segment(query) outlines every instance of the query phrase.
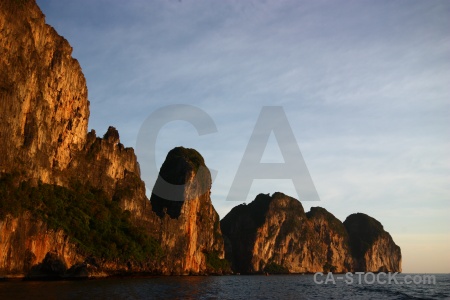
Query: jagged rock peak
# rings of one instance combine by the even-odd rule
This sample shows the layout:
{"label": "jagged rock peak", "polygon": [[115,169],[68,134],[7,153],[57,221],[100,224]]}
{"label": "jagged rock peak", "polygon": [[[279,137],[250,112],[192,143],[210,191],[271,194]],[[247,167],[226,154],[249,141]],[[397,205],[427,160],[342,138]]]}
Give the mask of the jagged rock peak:
{"label": "jagged rock peak", "polygon": [[253,273],[277,269],[286,272],[301,272],[304,270],[286,261],[292,258],[285,254],[293,247],[304,247],[300,244],[304,239],[299,237],[307,235],[310,230],[306,221],[307,219],[303,207],[299,201],[282,193],[277,192],[270,196],[266,194],[260,194],[248,205],[242,204],[232,209],[221,221],[221,229],[224,236],[226,253],[226,257],[232,264],[234,271],[244,273]]}
{"label": "jagged rock peak", "polygon": [[392,239],[379,222],[365,214],[356,214],[349,217],[344,224],[324,208],[314,206],[306,215],[300,202],[295,199],[280,193],[275,193],[271,196],[260,193],[249,205],[242,204],[235,207],[221,221],[221,228],[224,236],[226,257],[231,263],[234,271],[245,273],[271,272],[292,273],[317,272],[378,271],[382,270],[395,271],[401,270],[401,259],[400,248],[393,243]]}
{"label": "jagged rock peak", "polygon": [[160,171],[160,175],[167,181],[173,184],[184,184],[191,173],[196,173],[200,166],[206,167],[204,159],[199,152],[194,149],[186,148],[179,146],[169,151],[163,164]]}
{"label": "jagged rock peak", "polygon": [[270,208],[281,208],[295,211],[297,213],[301,216],[304,216],[304,210],[302,205],[299,201],[280,192],[274,192],[271,197],[270,194],[258,194],[252,202],[248,204],[241,204],[233,208],[228,215],[221,220],[226,224],[235,218],[231,217],[243,214],[248,215],[252,219],[252,223],[257,227],[262,226],[265,221],[266,215]]}
{"label": "jagged rock peak", "polygon": [[[354,236],[360,236],[370,243],[375,240],[385,232],[383,226],[380,222],[364,213],[355,213],[348,216],[344,222],[345,227],[347,228],[348,232]],[[360,252],[357,253],[360,254]]]}
{"label": "jagged rock peak", "polygon": [[115,127],[111,126],[110,125],[106,133],[104,134],[103,139],[107,141],[109,143],[115,144],[120,143],[119,133],[117,129]]}
{"label": "jagged rock peak", "polygon": [[167,213],[172,218],[178,218],[185,200],[194,198],[210,192],[211,183],[212,183],[210,172],[206,166],[203,158],[199,152],[194,149],[181,147],[177,147],[169,151],[160,170],[159,175],[154,187],[151,200],[153,211],[162,217]]}
{"label": "jagged rock peak", "polygon": [[311,207],[310,211],[306,213],[306,215],[310,221],[315,222],[318,220],[323,220],[327,222],[331,228],[332,228],[337,231],[341,234],[347,238],[348,234],[342,222],[338,219],[331,213],[324,208],[320,207]]}

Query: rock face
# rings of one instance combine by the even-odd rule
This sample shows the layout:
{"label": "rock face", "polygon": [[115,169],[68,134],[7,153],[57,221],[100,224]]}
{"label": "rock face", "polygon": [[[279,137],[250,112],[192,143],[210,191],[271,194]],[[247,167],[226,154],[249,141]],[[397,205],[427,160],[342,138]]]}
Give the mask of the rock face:
{"label": "rock face", "polygon": [[19,172],[27,179],[31,178],[49,183],[58,183],[59,178],[52,173],[66,169],[71,161],[73,152],[82,148],[86,139],[89,111],[86,82],[78,62],[71,57],[72,49],[68,42],[51,27],[45,24],[44,15],[33,1],[19,1],[8,0],[0,2],[0,73],[0,135],[1,139],[0,156],[10,158],[0,160],[0,171],[4,173]]}
{"label": "rock face", "polygon": [[72,153],[72,159],[65,170],[56,174],[60,179],[59,181],[62,186],[69,186],[74,181],[89,185],[102,190],[110,197],[120,202],[122,208],[131,212],[132,217],[136,220],[151,222],[152,217],[149,202],[145,194],[145,184],[140,178],[140,169],[133,148],[125,148],[120,142],[118,131],[113,127],[109,127],[103,138],[97,137],[94,130],[88,133],[83,148]]}
{"label": "rock face", "polygon": [[[383,230],[364,252],[359,252],[360,256],[355,255],[355,247],[359,247],[360,243],[353,241],[364,236],[365,232],[359,232],[347,231],[346,226],[325,209],[318,207],[313,207],[306,215],[301,204],[298,200],[280,193],[276,193],[271,196],[262,194],[258,195],[254,201],[248,205],[243,204],[234,208],[221,220],[221,226],[225,241],[226,257],[231,261],[233,270],[237,272],[249,273],[268,272],[289,272],[294,273],[317,272],[378,271],[382,265],[389,271],[401,271],[400,248],[394,244],[391,237]],[[365,227],[368,231],[372,229]]]}
{"label": "rock face", "polygon": [[20,173],[23,179],[67,186],[75,180],[100,188],[112,196],[122,196],[125,189],[132,190],[133,194],[123,198],[122,204],[124,209],[130,209],[134,216],[143,216],[145,208],[145,189],[140,177],[140,171],[133,149],[124,147],[119,140],[119,134],[115,128],[110,127],[103,139],[97,138],[94,131],[87,133],[89,113],[89,104],[85,79],[78,61],[71,57],[72,49],[68,42],[51,27],[45,23],[44,15],[33,1],[19,1],[9,0],[0,2],[0,97],[1,113],[0,117],[1,157],[11,158],[0,160],[0,173]]}
{"label": "rock face", "polygon": [[380,222],[365,214],[361,213],[356,213],[347,217],[344,223],[350,237],[350,244],[355,263],[355,269],[375,272],[379,271],[390,272],[401,271],[401,248],[397,246],[388,232],[386,232]]}
{"label": "rock face", "polygon": [[[161,168],[159,177],[155,185],[151,199],[152,208],[161,219],[161,239],[163,250],[166,254],[164,265],[172,265],[172,271],[168,268],[164,268],[164,273],[170,272],[179,274],[202,273],[214,267],[206,259],[212,255],[219,259],[223,259],[224,255],[222,234],[221,233],[219,216],[212,205],[210,196],[211,176],[209,171],[204,162],[203,158],[196,150],[177,147],[169,152]],[[165,188],[164,182],[178,186]],[[227,270],[212,270],[210,271],[222,272]]]}
{"label": "rock face", "polygon": [[64,261],[67,264],[72,265],[81,259],[76,250],[76,248],[69,240],[62,230],[56,231],[48,230],[47,226],[42,220],[37,220],[27,213],[19,217],[15,218],[9,216],[0,221],[0,276],[22,276],[29,273],[34,267],[43,262],[48,253],[53,253],[53,256],[61,257],[60,261]]}
{"label": "rock face", "polygon": [[353,265],[353,259],[350,253],[350,249],[348,245],[349,238],[344,226],[340,220],[339,220],[332,214],[323,208],[319,207],[312,207],[310,211],[307,213],[308,219],[314,230],[311,238],[319,241],[318,253],[326,254],[326,262],[323,266],[324,271],[330,271],[342,273],[343,272],[354,270]]}
{"label": "rock face", "polygon": [[[77,61],[71,57],[72,49],[67,41],[58,35],[53,28],[45,24],[44,16],[33,1],[0,1],[0,84],[0,142],[0,173],[16,173],[24,180],[39,180],[53,184],[61,179],[53,174],[67,168],[71,160],[73,152],[82,149],[86,138],[89,113],[89,104],[85,79]],[[3,273],[22,275],[30,270],[32,266],[42,261],[49,251],[55,251],[69,263],[74,262],[77,258],[74,245],[70,244],[62,231],[48,231],[44,222],[32,218],[26,213],[16,218],[8,217],[0,221],[0,267]]]}
{"label": "rock face", "polygon": [[115,260],[91,257],[81,250],[75,242],[62,230],[54,230],[48,227],[43,218],[32,216],[26,210],[13,215],[0,212],[0,276],[53,275],[70,274],[105,275],[124,270],[128,272],[146,272],[170,274],[203,273],[214,270],[207,258],[220,259],[224,253],[218,216],[211,204],[210,193],[211,177],[201,157],[201,162],[206,172],[196,180],[196,169],[188,169],[185,164],[193,162],[180,160],[173,162],[171,171],[164,169],[163,173],[182,177],[186,185],[180,199],[176,218],[157,209],[165,206],[154,199],[156,214],[145,194],[145,186],[140,177],[139,165],[133,149],[124,147],[120,142],[119,133],[114,127],[109,127],[103,138],[97,137],[95,131],[88,132],[89,105],[86,83],[79,64],[71,55],[72,49],[68,42],[46,23],[44,16],[33,0],[6,0],[0,2],[0,134],[0,177],[13,174],[18,189],[21,181],[36,185],[40,182],[61,186],[70,189],[80,184],[100,190],[112,201],[119,204],[121,209],[127,212],[133,225],[145,229],[147,235],[156,239],[164,251],[157,260],[137,264],[132,261],[120,264]]}

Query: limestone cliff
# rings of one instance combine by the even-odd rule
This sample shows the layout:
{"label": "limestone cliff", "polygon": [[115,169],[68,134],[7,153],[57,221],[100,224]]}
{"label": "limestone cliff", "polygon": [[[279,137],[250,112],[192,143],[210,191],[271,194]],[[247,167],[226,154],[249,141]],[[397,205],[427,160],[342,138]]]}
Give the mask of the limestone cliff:
{"label": "limestone cliff", "polygon": [[213,207],[209,196],[211,181],[210,174],[201,158],[206,173],[198,178],[194,176],[197,170],[185,168],[184,164],[192,161],[179,161],[167,172],[185,178],[186,187],[182,195],[177,217],[154,212],[145,192],[145,186],[140,177],[139,165],[133,149],[124,147],[120,142],[118,130],[110,126],[103,137],[97,137],[95,131],[88,132],[89,105],[86,83],[80,65],[71,55],[72,49],[68,42],[46,23],[44,16],[33,0],[0,0],[0,142],[0,276],[27,275],[85,276],[115,274],[119,272],[145,272],[171,274],[218,272],[223,254],[223,243],[220,232],[218,216]]}
{"label": "limestone cliff", "polygon": [[21,216],[14,218],[9,216],[0,221],[0,277],[5,275],[22,277],[25,273],[29,273],[33,267],[44,261],[45,258],[48,253],[53,253],[59,257],[68,265],[73,265],[81,260],[74,244],[69,242],[67,235],[61,230],[56,231],[48,229],[47,225],[41,220],[37,220],[27,212]]}
{"label": "limestone cliff", "polygon": [[401,272],[401,252],[400,247],[396,245],[388,232],[386,232],[380,222],[365,214],[361,213],[356,213],[347,217],[344,224],[349,234],[352,253],[355,262],[354,266],[355,270],[359,270],[375,272],[383,271],[386,272],[392,272],[396,271]]}
{"label": "limestone cliff", "polygon": [[[220,229],[219,217],[212,204],[210,196],[211,180],[211,175],[204,162],[203,158],[196,150],[177,147],[169,152],[162,166],[150,200],[154,211],[159,215],[161,222],[160,238],[163,250],[166,254],[164,265],[172,265],[172,269],[164,268],[164,274],[169,272],[177,274],[203,273],[207,270],[220,273],[228,270],[225,266],[217,265],[224,256],[223,241]],[[165,182],[177,186],[165,188]],[[169,194],[164,194],[165,190]]]}
{"label": "limestone cliff", "polygon": [[73,151],[81,149],[84,145],[88,126],[89,108],[86,83],[79,64],[71,55],[72,49],[68,42],[51,27],[45,23],[44,15],[33,1],[20,1],[6,0],[0,2],[0,135],[2,145],[0,149],[0,173],[20,173],[25,179],[34,178],[49,183],[58,183],[59,177],[53,175],[54,172],[66,169],[72,158]]}
{"label": "limestone cliff", "polygon": [[80,66],[76,59],[71,57],[72,49],[68,42],[51,27],[45,23],[44,15],[33,1],[19,1],[9,0],[0,2],[0,91],[0,134],[2,146],[0,146],[0,173],[19,173],[23,179],[68,186],[75,180],[90,184],[104,190],[111,196],[122,197],[123,208],[131,210],[134,216],[140,217],[144,215],[145,205],[145,189],[140,177],[140,171],[133,149],[124,147],[120,142],[118,133],[113,126],[109,128],[103,139],[96,137],[95,131],[87,133],[89,113],[89,104],[85,79]]}
{"label": "limestone cliff", "polygon": [[348,234],[345,229],[344,224],[332,214],[325,209],[320,207],[312,207],[310,211],[307,213],[308,219],[314,229],[312,238],[319,240],[319,252],[326,255],[326,262],[324,266],[324,271],[330,271],[342,273],[348,271],[354,270],[353,265],[353,258],[350,252],[350,247],[348,246],[349,240]]}
{"label": "limestone cliff", "polygon": [[156,220],[156,216],[152,215],[148,199],[145,194],[145,184],[140,178],[140,169],[133,149],[124,147],[120,142],[119,133],[115,128],[110,126],[102,138],[96,136],[94,129],[87,134],[86,141],[82,149],[72,152],[72,159],[67,167],[64,171],[56,173],[55,176],[59,176],[61,185],[68,186],[74,181],[89,185],[102,190],[110,197],[120,202],[122,209],[130,211],[134,220],[151,222],[152,218]]}
{"label": "limestone cliff", "polygon": [[[397,256],[389,257],[392,251],[399,255],[400,250],[386,235],[381,234],[378,240],[372,244],[370,249],[359,257],[355,256],[350,246],[354,238],[353,232],[349,235],[344,224],[323,208],[314,207],[306,215],[300,201],[280,193],[275,193],[271,196],[259,194],[253,202],[248,205],[243,204],[234,208],[221,220],[221,227],[226,243],[226,257],[231,262],[234,271],[246,273],[269,272],[289,272],[293,273],[322,272],[372,271],[375,267],[384,266],[386,261],[392,263],[386,268],[390,270],[401,270],[400,263]],[[375,258],[378,254],[381,258]]]}

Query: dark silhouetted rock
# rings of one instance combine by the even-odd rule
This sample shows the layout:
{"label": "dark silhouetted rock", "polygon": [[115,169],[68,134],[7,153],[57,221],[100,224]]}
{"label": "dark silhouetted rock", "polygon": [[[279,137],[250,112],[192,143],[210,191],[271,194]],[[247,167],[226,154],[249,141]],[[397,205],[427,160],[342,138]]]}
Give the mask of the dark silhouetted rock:
{"label": "dark silhouetted rock", "polygon": [[397,272],[401,272],[401,252],[400,247],[395,244],[389,233],[385,231],[381,223],[368,215],[361,213],[356,213],[347,217],[344,224],[349,234],[351,251],[354,258],[354,269],[358,270],[376,272],[380,271]]}

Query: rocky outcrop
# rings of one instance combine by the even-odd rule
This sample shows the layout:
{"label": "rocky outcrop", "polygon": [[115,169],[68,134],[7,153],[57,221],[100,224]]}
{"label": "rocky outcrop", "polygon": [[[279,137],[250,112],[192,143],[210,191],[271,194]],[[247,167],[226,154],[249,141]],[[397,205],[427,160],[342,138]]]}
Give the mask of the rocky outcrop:
{"label": "rocky outcrop", "polygon": [[16,1],[10,0],[0,2],[0,100],[1,109],[0,122],[0,135],[2,143],[0,147],[0,156],[8,158],[0,160],[0,173],[19,173],[24,180],[34,180],[69,187],[75,180],[104,190],[111,197],[121,198],[123,208],[130,210],[136,219],[144,217],[146,202],[144,183],[140,179],[140,170],[133,149],[124,147],[120,142],[118,131],[114,127],[109,128],[103,139],[96,136],[95,131],[87,132],[89,112],[89,104],[85,79],[80,66],[76,59],[71,57],[72,49],[68,42],[51,27],[45,23],[44,15],[33,1]]}
{"label": "rocky outcrop", "polygon": [[[13,182],[3,186],[21,191],[21,181],[36,186],[43,183],[65,187],[64,197],[71,199],[70,190],[77,194],[77,187],[88,187],[87,195],[93,195],[89,190],[98,190],[113,204],[103,203],[101,208],[114,209],[117,202],[124,213],[113,212],[128,226],[128,219],[137,227],[145,229],[144,235],[138,229],[135,236],[148,242],[155,238],[164,251],[150,261],[137,263],[133,260],[119,262],[115,259],[90,256],[67,231],[51,229],[45,221],[56,217],[45,209],[45,200],[40,199],[42,215],[30,215],[29,211],[13,209],[0,212],[0,275],[66,276],[114,274],[118,272],[146,272],[172,274],[219,272],[217,264],[224,252],[219,223],[219,218],[212,205],[210,195],[211,177],[200,155],[203,175],[196,177],[197,169],[188,167],[194,160],[173,160],[169,169],[163,168],[163,174],[171,173],[170,179],[181,176],[184,186],[175,216],[169,207],[169,215],[159,208],[167,209],[168,205],[153,199],[156,206],[154,210],[145,193],[145,186],[140,177],[139,165],[133,149],[121,145],[118,131],[110,126],[103,137],[97,137],[95,131],[87,132],[89,112],[86,83],[79,64],[71,55],[72,49],[68,42],[46,23],[44,16],[34,1],[5,0],[0,3],[0,104],[1,109],[0,120],[0,181],[3,177],[14,178]],[[7,199],[0,199],[0,209],[17,198],[6,190]],[[112,249],[121,242],[120,237],[109,236]],[[107,220],[111,212],[105,211],[98,216]],[[79,212],[81,221],[94,217]],[[43,186],[45,191],[54,191],[49,186]],[[84,227],[92,225],[81,222],[79,226]]]}
{"label": "rocky outcrop", "polygon": [[375,272],[401,272],[401,252],[400,247],[395,244],[389,233],[385,231],[381,223],[366,214],[360,213],[356,213],[347,217],[344,224],[349,234],[352,253],[355,262],[354,265],[355,270],[359,270]]}
{"label": "rocky outcrop", "polygon": [[[226,243],[226,258],[231,261],[234,271],[243,273],[276,272],[302,273],[309,272],[324,272],[373,271],[375,267],[369,264],[386,265],[384,259],[394,263],[389,265],[388,270],[401,270],[397,255],[390,259],[388,250],[400,252],[399,248],[383,233],[361,257],[370,257],[361,264],[361,258],[355,256],[351,246],[354,239],[353,231],[349,236],[346,226],[325,209],[318,207],[313,207],[310,212],[305,213],[300,202],[281,193],[274,193],[272,196],[261,194],[249,205],[242,204],[234,208],[221,220],[221,227]],[[381,255],[382,262],[378,262],[374,255]],[[385,248],[384,252],[380,251],[380,246]],[[384,247],[388,243],[388,248]],[[397,264],[392,262],[397,260]]]}
{"label": "rocky outcrop", "polygon": [[8,216],[0,221],[0,277],[12,278],[49,279],[72,278],[103,277],[111,275],[144,272],[158,272],[157,261],[136,264],[131,260],[127,262],[116,259],[110,260],[88,255],[61,229],[57,230],[51,229],[45,222],[26,212],[17,217]]}
{"label": "rocky outcrop", "polygon": [[61,230],[56,231],[48,229],[46,223],[25,212],[21,217],[13,217],[9,216],[0,221],[0,276],[17,276],[22,277],[33,270],[36,271],[36,266],[40,264],[44,263],[46,256],[52,253],[54,257],[59,257],[63,265],[73,265],[84,259],[77,253],[77,249],[74,244],[70,242],[68,236]]}
{"label": "rocky outcrop", "polygon": [[353,258],[351,255],[349,245],[349,237],[342,222],[339,220],[332,214],[325,209],[320,207],[311,207],[311,210],[307,213],[308,219],[314,230],[311,238],[317,239],[319,245],[318,252],[326,256],[326,258],[322,256],[325,262],[323,266],[323,270],[341,273],[353,270]]}
{"label": "rocky outcrop", "polygon": [[[152,208],[160,218],[161,224],[160,237],[162,248],[165,253],[163,273],[186,274],[192,274],[205,273],[206,271],[220,273],[228,270],[214,264],[207,258],[224,259],[223,241],[220,229],[219,217],[212,204],[210,196],[211,180],[211,175],[204,162],[203,158],[196,150],[177,147],[169,152],[161,168],[159,177],[155,185],[151,199]],[[167,183],[177,186],[166,186]]]}
{"label": "rocky outcrop", "polygon": [[74,182],[78,182],[84,184],[88,184],[94,187],[102,190],[111,198],[120,202],[122,209],[130,211],[133,218],[137,223],[143,221],[152,223],[152,218],[156,219],[154,215],[152,216],[150,205],[148,199],[145,194],[145,184],[140,178],[140,169],[133,149],[124,147],[120,142],[119,133],[114,127],[110,126],[102,138],[97,137],[94,130],[88,133],[83,148],[72,153],[72,159],[65,170],[56,174],[60,179],[61,186],[69,186]]}
{"label": "rocky outcrop", "polygon": [[[85,79],[77,61],[71,57],[72,49],[67,41],[56,33],[54,29],[45,23],[44,15],[33,1],[0,1],[0,84],[0,158],[0,173],[15,173],[23,180],[39,181],[50,183],[59,183],[62,179],[54,174],[67,168],[74,152],[82,149],[85,143],[89,113],[89,104]],[[76,247],[62,231],[51,231],[43,221],[25,213],[16,217],[8,216],[0,221],[0,268],[2,273],[22,275],[30,271],[31,267],[43,261],[49,250],[57,253],[68,263],[74,263],[77,259]]]}
{"label": "rocky outcrop", "polygon": [[72,49],[68,42],[51,27],[45,23],[44,15],[33,1],[21,1],[8,0],[0,2],[0,134],[1,141],[0,154],[0,172],[5,173],[17,172],[25,179],[33,179],[48,183],[59,183],[60,178],[53,173],[66,169],[71,161],[73,152],[82,149],[86,140],[89,112],[86,83],[78,61],[71,57]]}

